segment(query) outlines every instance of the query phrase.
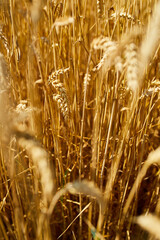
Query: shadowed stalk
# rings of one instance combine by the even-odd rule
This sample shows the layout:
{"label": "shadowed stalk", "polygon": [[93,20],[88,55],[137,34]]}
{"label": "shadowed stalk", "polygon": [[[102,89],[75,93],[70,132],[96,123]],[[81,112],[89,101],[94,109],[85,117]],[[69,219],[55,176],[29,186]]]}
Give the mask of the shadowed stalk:
{"label": "shadowed stalk", "polygon": [[142,181],[144,177],[145,176],[148,169],[151,165],[155,163],[160,164],[160,147],[150,153],[148,157],[143,166],[138,175],[130,192],[124,207],[123,211],[124,217],[125,217],[132,201],[134,196]]}

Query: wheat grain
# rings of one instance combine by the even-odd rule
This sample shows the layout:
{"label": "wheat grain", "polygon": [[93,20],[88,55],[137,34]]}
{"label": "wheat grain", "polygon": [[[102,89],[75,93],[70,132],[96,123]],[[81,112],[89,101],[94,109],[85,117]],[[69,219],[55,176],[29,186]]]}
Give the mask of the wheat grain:
{"label": "wheat grain", "polygon": [[110,15],[109,20],[111,20],[115,19],[115,20],[119,17],[121,19],[127,19],[128,21],[132,21],[134,23],[138,23],[140,26],[142,24],[140,20],[136,18],[134,18],[136,17],[132,15],[127,12],[126,12],[122,10],[123,11],[118,12],[120,13],[116,12]]}
{"label": "wheat grain", "polygon": [[137,47],[133,42],[126,47],[125,54],[126,63],[125,61],[126,68],[126,72],[127,84],[130,89],[135,93],[137,93],[139,89],[139,84],[138,80],[139,80],[138,72],[139,68],[139,64],[137,51]]}
{"label": "wheat grain", "polygon": [[155,239],[160,239],[160,219],[156,216],[153,215],[153,214],[150,214],[146,215],[142,215],[136,218],[135,221],[138,224],[144,229],[154,236],[157,238]]}
{"label": "wheat grain", "polygon": [[[91,70],[94,71],[99,71],[102,67],[107,70],[108,69],[115,64],[116,64],[117,67],[119,63],[119,69],[120,69],[120,65],[119,62],[120,58],[121,57],[117,57],[117,43],[113,41],[111,41],[108,37],[104,37],[102,36],[98,38],[97,38],[92,41],[91,47],[96,50],[103,50],[104,52],[102,58],[101,58],[99,63]],[[113,59],[113,57],[115,54],[115,59]]]}
{"label": "wheat grain", "polygon": [[47,153],[37,141],[28,134],[21,132],[17,132],[16,130],[16,135],[18,138],[18,142],[21,147],[25,149],[33,161],[33,162],[37,167],[41,177],[41,181],[43,192],[44,200],[48,202],[49,201],[51,200],[53,194],[54,188],[53,176],[52,173],[50,165],[49,167],[48,155]]}
{"label": "wheat grain", "polygon": [[107,37],[101,36],[99,37],[94,39],[91,44],[91,47],[95,49],[96,50],[105,50],[103,51],[107,50],[112,51],[112,49],[115,49],[116,45],[116,43],[109,38]]}
{"label": "wheat grain", "polygon": [[77,181],[70,183],[69,183],[63,188],[58,191],[53,198],[49,208],[47,212],[50,216],[56,204],[60,197],[68,192],[72,194],[77,194],[81,193],[85,195],[89,196],[96,199],[100,205],[101,207],[101,211],[104,211],[104,200],[103,195],[99,188],[95,186],[95,185],[93,182],[85,180],[81,181]]}
{"label": "wheat grain", "polygon": [[57,102],[60,109],[63,115],[65,121],[67,122],[69,118],[69,112],[68,105],[61,96],[62,95],[56,94],[54,94],[53,97],[53,99]]}
{"label": "wheat grain", "polygon": [[57,92],[58,93],[53,95],[53,99],[57,101],[64,117],[65,121],[68,121],[70,113],[69,102],[68,96],[65,88],[63,82],[62,84],[58,78],[57,78],[58,76],[64,74],[62,73],[68,72],[69,68],[65,68],[67,69],[61,69],[51,73],[48,78],[48,83],[52,85]]}
{"label": "wheat grain", "polygon": [[97,0],[97,13],[99,18],[102,18],[104,13],[104,0]]}
{"label": "wheat grain", "polygon": [[84,84],[83,90],[84,88],[84,92],[91,79],[91,75],[89,74],[85,74],[84,81],[83,85]]}
{"label": "wheat grain", "polygon": [[56,19],[56,20],[54,24],[54,26],[58,27],[65,26],[71,24],[73,24],[74,20],[72,17],[66,18],[63,17],[61,18]]}
{"label": "wheat grain", "polygon": [[3,31],[3,29],[0,25],[0,38],[2,41],[5,47],[7,52],[7,56],[9,57],[10,49],[7,38],[4,34]]}
{"label": "wheat grain", "polygon": [[154,9],[153,15],[152,16],[151,21],[148,27],[146,35],[143,41],[142,42],[140,49],[141,67],[140,73],[141,75],[141,81],[143,77],[145,72],[145,69],[153,55],[159,43],[160,23],[160,1],[158,1]]}

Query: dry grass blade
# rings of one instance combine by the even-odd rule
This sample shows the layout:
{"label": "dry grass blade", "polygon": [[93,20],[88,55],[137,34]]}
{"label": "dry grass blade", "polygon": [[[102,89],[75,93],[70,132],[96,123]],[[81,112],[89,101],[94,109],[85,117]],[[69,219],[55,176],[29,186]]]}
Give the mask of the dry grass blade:
{"label": "dry grass blade", "polygon": [[135,218],[135,222],[140,225],[143,229],[147,231],[152,235],[156,237],[156,239],[160,239],[160,219],[156,216],[153,215],[153,214],[150,214],[146,215],[142,215],[138,217]]}

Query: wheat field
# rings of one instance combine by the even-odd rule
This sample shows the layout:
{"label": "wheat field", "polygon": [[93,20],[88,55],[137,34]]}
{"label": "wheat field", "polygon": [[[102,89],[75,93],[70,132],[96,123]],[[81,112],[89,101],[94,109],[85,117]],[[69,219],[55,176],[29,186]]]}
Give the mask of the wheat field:
{"label": "wheat field", "polygon": [[64,239],[83,240],[100,239],[113,240],[155,240],[160,239],[160,136],[160,1],[152,0],[54,0],[0,0],[0,240],[45,240]]}

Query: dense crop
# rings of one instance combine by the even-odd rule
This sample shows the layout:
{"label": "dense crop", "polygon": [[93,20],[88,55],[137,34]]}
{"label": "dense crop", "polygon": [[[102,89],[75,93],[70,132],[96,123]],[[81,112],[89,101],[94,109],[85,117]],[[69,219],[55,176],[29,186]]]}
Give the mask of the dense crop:
{"label": "dense crop", "polygon": [[71,239],[109,239],[132,239],[160,239],[160,199],[159,195],[160,159],[160,53],[160,1],[152,0],[117,0],[113,1],[96,0],[0,0],[0,7],[0,239],[32,240]]}

